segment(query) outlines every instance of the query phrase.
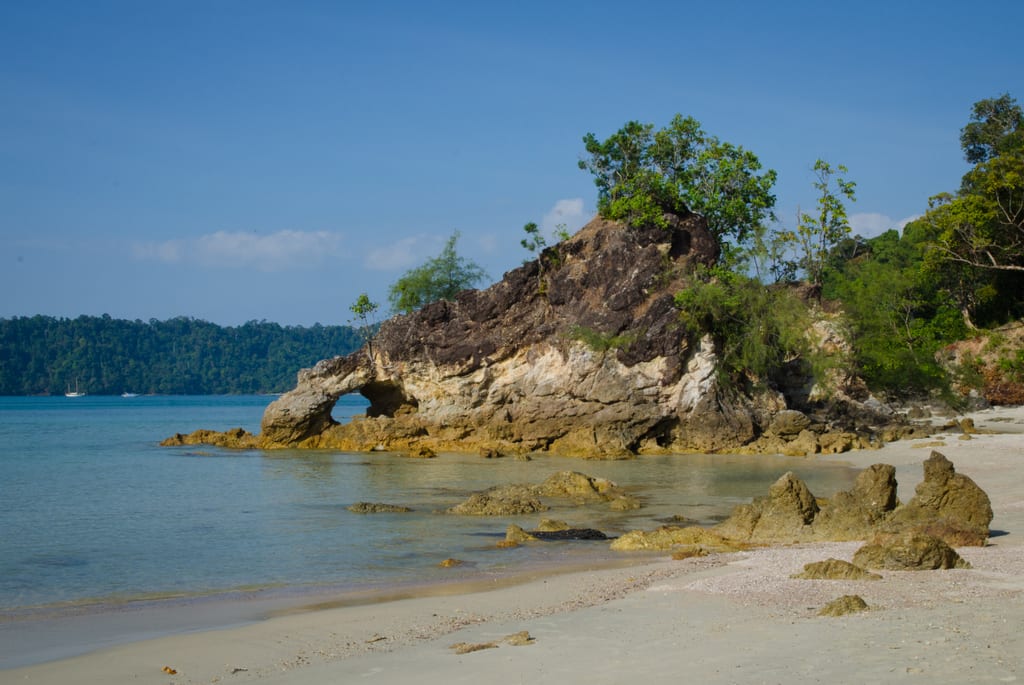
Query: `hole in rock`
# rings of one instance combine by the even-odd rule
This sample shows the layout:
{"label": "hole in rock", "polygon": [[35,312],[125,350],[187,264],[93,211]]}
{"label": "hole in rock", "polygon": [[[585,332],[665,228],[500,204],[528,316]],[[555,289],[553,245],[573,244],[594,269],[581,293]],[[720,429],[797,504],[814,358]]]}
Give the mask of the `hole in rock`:
{"label": "hole in rock", "polygon": [[400,385],[390,381],[370,382],[359,391],[371,403],[366,412],[367,416],[372,417],[384,416],[393,417],[402,410],[407,411],[415,410],[418,405],[415,399],[407,397]]}

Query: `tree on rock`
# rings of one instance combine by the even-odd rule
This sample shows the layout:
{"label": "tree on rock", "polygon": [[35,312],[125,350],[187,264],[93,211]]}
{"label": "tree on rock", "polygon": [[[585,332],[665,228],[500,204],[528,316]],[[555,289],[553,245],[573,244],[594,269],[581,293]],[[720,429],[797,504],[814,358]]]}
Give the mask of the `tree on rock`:
{"label": "tree on rock", "polygon": [[[653,125],[631,121],[603,142],[590,132],[583,138],[589,157],[579,161],[580,168],[592,172],[598,191],[598,209],[602,216],[636,225],[666,226],[665,213],[681,215],[691,212],[702,215],[722,248],[741,247],[764,229],[764,224],[773,217],[775,197],[771,192],[777,173],[771,169],[761,173],[761,164],[754,153],[705,133],[695,118],[676,115],[667,127],[655,131]],[[728,260],[733,251],[722,249],[723,259]]]}
{"label": "tree on rock", "polygon": [[440,300],[453,300],[455,295],[484,281],[488,276],[478,264],[456,253],[456,244],[460,234],[456,231],[449,238],[439,256],[430,259],[424,264],[408,271],[389,288],[388,299],[394,311],[404,313],[410,313],[432,302]]}

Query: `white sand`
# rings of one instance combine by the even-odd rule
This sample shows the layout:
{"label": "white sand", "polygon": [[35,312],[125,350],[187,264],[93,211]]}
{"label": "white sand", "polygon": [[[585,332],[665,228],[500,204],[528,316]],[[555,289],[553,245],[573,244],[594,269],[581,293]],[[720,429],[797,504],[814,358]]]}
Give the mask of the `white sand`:
{"label": "white sand", "polygon": [[[881,451],[849,453],[834,458],[862,467],[881,462],[896,465],[902,501],[910,500],[929,449],[918,446],[940,440],[939,450],[990,494],[995,514],[989,547],[958,550],[975,567],[969,571],[885,572],[883,581],[813,581],[789,579],[807,563],[831,557],[850,559],[859,543],[830,543],[768,549],[682,561],[663,560],[632,568],[572,573],[489,591],[403,600],[367,606],[325,609],[283,616],[232,629],[166,637],[124,645],[75,658],[0,673],[0,683],[245,683],[253,681],[300,685],[359,682],[398,683],[849,683],[964,683],[1013,682],[1024,675],[1024,408],[983,411],[972,415],[980,428],[1002,431],[962,442],[957,435],[889,445]],[[859,594],[871,610],[838,618],[817,617],[817,611],[829,601],[845,594]],[[498,643],[497,647],[459,655],[449,647],[455,643]],[[535,639],[526,646],[514,646],[501,640],[524,629]],[[178,671],[174,676],[161,671],[165,665]]]}

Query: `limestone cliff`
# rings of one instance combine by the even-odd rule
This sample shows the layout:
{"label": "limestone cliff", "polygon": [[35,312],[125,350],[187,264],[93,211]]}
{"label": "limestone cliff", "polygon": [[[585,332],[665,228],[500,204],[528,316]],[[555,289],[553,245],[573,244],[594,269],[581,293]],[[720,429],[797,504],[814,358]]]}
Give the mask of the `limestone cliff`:
{"label": "limestone cliff", "polygon": [[[660,450],[708,452],[739,448],[766,434],[774,416],[787,407],[781,393],[765,390],[752,394],[720,383],[713,339],[688,340],[673,300],[696,263],[713,264],[719,249],[701,216],[669,217],[670,228],[635,228],[597,218],[565,242],[546,249],[539,258],[511,271],[489,289],[462,291],[453,302],[441,301],[386,321],[368,346],[348,356],[325,360],[299,373],[297,387],[267,407],[258,441],[264,447],[288,446],[402,450],[419,447],[448,450],[549,451],[570,455],[613,456]],[[371,402],[366,416],[340,426],[330,413],[339,396],[359,392]],[[818,451],[815,434],[800,433],[811,452]]]}

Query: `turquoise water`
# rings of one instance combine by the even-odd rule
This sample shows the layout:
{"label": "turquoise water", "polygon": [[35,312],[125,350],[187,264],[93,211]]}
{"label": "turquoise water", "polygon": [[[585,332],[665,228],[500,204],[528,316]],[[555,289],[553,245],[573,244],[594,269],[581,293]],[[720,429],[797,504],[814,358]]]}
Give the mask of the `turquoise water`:
{"label": "turquoise water", "polygon": [[[842,466],[805,460],[685,455],[612,462],[539,457],[530,462],[447,454],[431,460],[411,460],[395,454],[321,451],[232,451],[203,447],[161,448],[157,443],[170,434],[204,428],[224,430],[238,426],[257,432],[262,412],[273,397],[91,397],[0,398],[0,620],[67,607],[111,606],[161,598],[201,598],[241,592],[331,592],[513,573],[531,567],[610,557],[606,543],[552,543],[502,551],[495,548],[509,522],[533,528],[542,516],[502,519],[448,516],[436,513],[491,485],[518,482],[538,483],[559,470],[570,469],[615,480],[646,504],[640,511],[616,513],[603,506],[556,509],[543,515],[614,533],[660,525],[657,519],[677,513],[707,524],[727,514],[734,505],[766,492],[768,485],[786,470],[796,470],[819,496],[849,487],[855,474]],[[356,501],[389,502],[413,507],[414,514],[357,515],[345,509]],[[343,421],[366,406],[360,397],[345,397],[334,411]],[[438,568],[439,561],[454,556],[468,563],[456,570]]]}

